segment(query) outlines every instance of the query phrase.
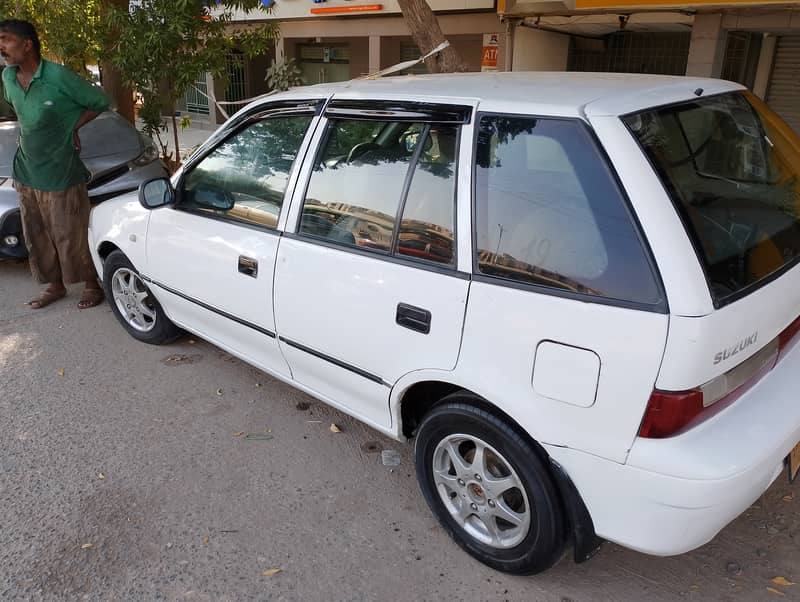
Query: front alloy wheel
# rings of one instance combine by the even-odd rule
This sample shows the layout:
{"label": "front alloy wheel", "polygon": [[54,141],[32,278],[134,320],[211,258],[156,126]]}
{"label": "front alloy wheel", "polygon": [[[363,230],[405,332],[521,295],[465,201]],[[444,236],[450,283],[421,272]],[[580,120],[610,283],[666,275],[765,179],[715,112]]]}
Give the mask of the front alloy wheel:
{"label": "front alloy wheel", "polygon": [[181,330],[169,320],[158,301],[148,288],[136,269],[122,251],[116,249],[105,258],[103,270],[103,287],[113,313],[128,333],[138,340],[146,343],[159,345],[172,341],[181,334]]}
{"label": "front alloy wheel", "polygon": [[141,278],[131,270],[124,268],[120,268],[114,274],[111,282],[113,299],[120,313],[131,328],[144,333],[151,331],[156,323],[156,314],[150,294]]}

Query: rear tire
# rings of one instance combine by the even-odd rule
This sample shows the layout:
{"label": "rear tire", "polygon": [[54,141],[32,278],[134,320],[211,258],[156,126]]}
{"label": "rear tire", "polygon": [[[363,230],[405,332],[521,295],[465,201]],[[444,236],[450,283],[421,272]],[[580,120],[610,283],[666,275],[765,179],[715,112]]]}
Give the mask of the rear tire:
{"label": "rear tire", "polygon": [[152,294],[134,266],[121,251],[117,250],[109,254],[104,263],[103,278],[103,286],[105,294],[114,315],[131,336],[144,343],[159,345],[173,341],[183,333],[166,315],[157,300]]}
{"label": "rear tire", "polygon": [[563,556],[565,537],[565,519],[556,488],[537,450],[506,421],[478,407],[469,395],[456,393],[447,397],[425,417],[417,432],[415,449],[417,478],[427,503],[445,529],[461,547],[484,564],[501,571],[514,574],[534,574],[550,568]]}

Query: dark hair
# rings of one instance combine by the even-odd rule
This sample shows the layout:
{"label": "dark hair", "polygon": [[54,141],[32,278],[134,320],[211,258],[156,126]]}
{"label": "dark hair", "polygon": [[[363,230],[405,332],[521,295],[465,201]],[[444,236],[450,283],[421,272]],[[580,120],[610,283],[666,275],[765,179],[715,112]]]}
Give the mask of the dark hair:
{"label": "dark hair", "polygon": [[0,32],[10,33],[24,40],[30,40],[38,57],[41,57],[41,47],[37,32],[34,25],[27,21],[15,19],[8,19],[0,21]]}

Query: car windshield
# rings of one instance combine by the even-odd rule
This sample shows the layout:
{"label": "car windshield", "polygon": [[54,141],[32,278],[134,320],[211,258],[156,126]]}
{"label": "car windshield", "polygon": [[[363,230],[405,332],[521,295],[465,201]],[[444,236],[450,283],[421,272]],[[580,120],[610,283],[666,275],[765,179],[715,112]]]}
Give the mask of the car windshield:
{"label": "car windshield", "polygon": [[672,197],[691,236],[706,273],[713,298],[718,306],[737,298],[737,294],[794,264],[800,254],[800,140],[787,125],[751,93],[730,93],[628,115],[623,120],[646,152]]}

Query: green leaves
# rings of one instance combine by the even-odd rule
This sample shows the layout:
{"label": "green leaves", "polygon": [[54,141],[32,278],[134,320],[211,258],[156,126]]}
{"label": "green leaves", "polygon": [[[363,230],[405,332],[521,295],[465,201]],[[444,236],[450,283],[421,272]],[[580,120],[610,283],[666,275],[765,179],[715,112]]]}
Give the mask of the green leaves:
{"label": "green leaves", "polygon": [[249,57],[262,53],[273,43],[279,31],[273,23],[254,28],[232,25],[234,10],[246,11],[261,10],[261,0],[226,0],[218,3],[214,0],[142,0],[138,7],[129,10],[111,6],[106,14],[104,51],[107,57],[119,70],[126,84],[140,93],[143,103],[139,116],[145,121],[145,130],[157,136],[163,127],[161,115],[173,114],[176,101],[207,72],[224,83],[227,77],[226,56],[236,49]]}

